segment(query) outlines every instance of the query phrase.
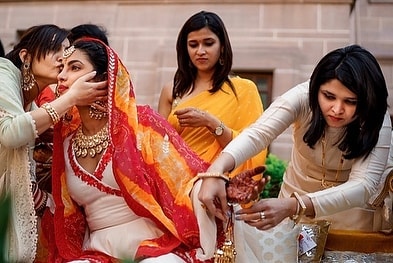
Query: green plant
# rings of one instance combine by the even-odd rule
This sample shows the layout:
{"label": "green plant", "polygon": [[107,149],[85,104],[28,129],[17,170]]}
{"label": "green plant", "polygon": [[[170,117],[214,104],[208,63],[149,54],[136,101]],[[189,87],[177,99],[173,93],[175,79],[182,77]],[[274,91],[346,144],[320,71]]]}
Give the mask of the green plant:
{"label": "green plant", "polygon": [[10,196],[6,195],[8,196],[2,197],[0,199],[0,262],[6,262],[5,255],[6,251],[5,246],[7,231],[8,226],[9,222],[9,217],[11,209],[11,200]]}
{"label": "green plant", "polygon": [[269,153],[266,160],[265,165],[266,167],[265,174],[270,176],[270,180],[266,185],[264,189],[260,194],[260,198],[267,198],[278,197],[278,196],[283,179],[283,176],[287,167],[288,163],[285,161],[270,153]]}

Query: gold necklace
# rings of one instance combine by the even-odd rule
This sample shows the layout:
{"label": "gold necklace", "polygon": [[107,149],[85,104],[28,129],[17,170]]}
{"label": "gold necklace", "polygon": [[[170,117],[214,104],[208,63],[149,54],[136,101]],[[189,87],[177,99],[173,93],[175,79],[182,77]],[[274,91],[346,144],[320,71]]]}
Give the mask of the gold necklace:
{"label": "gold necklace", "polygon": [[333,183],[327,183],[325,179],[326,177],[326,172],[325,161],[326,155],[325,151],[326,145],[325,133],[323,133],[322,138],[322,159],[321,163],[322,167],[322,172],[321,187],[324,189],[332,187],[336,185],[338,181],[338,178],[341,172],[344,160],[343,155],[342,151],[335,177],[335,182]]}
{"label": "gold necklace", "polygon": [[98,154],[99,154],[108,147],[109,143],[108,128],[108,123],[106,123],[104,127],[97,133],[91,136],[84,135],[82,131],[82,126],[79,127],[75,135],[72,140],[72,147],[76,157],[80,157],[84,158],[87,156],[93,158]]}

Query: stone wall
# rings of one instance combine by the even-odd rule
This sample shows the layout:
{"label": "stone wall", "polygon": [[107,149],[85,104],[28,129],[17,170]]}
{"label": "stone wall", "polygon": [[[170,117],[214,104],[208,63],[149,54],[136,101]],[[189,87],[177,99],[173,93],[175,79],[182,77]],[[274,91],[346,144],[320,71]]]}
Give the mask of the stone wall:
{"label": "stone wall", "polygon": [[[231,39],[234,52],[234,70],[268,70],[273,72],[273,98],[278,96],[294,85],[307,79],[318,60],[330,50],[352,43],[357,43],[363,45],[375,54],[381,63],[390,89],[393,88],[393,19],[393,3],[371,4],[366,0],[357,0],[353,9],[350,0],[320,1],[227,1],[222,4],[214,3],[210,4],[205,1],[156,1],[139,1],[0,1],[0,36],[6,50],[10,50],[18,38],[17,32],[36,24],[51,23],[67,28],[83,23],[94,23],[104,26],[108,32],[110,44],[119,54],[132,75],[138,102],[156,108],[161,88],[166,82],[171,80],[176,67],[175,44],[178,32],[187,18],[201,10],[213,11],[220,15],[226,25]],[[270,150],[284,159],[289,159],[291,140],[289,129],[271,145]]]}

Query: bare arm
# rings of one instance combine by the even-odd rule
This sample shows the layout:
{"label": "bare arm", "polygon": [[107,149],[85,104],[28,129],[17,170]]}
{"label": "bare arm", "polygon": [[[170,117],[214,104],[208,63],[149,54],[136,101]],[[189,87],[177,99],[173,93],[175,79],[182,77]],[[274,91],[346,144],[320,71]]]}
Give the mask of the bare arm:
{"label": "bare arm", "polygon": [[161,92],[158,105],[158,112],[165,118],[167,118],[169,115],[171,111],[173,99],[172,98],[172,93],[173,83],[171,82],[165,85],[161,91]]}
{"label": "bare arm", "polygon": [[[223,179],[217,178],[204,178],[198,196],[199,200],[206,205],[207,208],[212,214],[225,221],[226,219],[226,213],[229,209],[227,202],[225,183],[227,183]],[[218,173],[224,173],[233,169],[235,163],[233,158],[230,154],[226,153],[222,153],[213,163],[208,169],[207,172]],[[220,207],[216,207],[215,203],[219,203],[222,205]]]}
{"label": "bare arm", "polygon": [[181,127],[206,127],[214,135],[217,127],[222,126],[222,135],[215,135],[216,139],[223,149],[232,139],[232,130],[223,123],[220,122],[222,121],[212,114],[194,107],[189,107],[174,111],[174,113],[177,117]]}

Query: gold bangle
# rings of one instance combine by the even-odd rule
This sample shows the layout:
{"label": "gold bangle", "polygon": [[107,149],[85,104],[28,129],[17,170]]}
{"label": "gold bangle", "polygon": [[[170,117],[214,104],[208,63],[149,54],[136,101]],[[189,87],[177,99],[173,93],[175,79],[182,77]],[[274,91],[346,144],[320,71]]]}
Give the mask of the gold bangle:
{"label": "gold bangle", "polygon": [[220,173],[216,172],[212,173],[214,172],[204,172],[202,173],[198,173],[197,176],[199,179],[202,178],[220,178],[226,181],[227,182],[229,182],[229,177],[227,175]]}
{"label": "gold bangle", "polygon": [[49,103],[45,103],[40,107],[44,109],[45,109],[45,110],[51,119],[53,123],[53,124],[57,124],[60,120],[59,114],[56,111]]}
{"label": "gold bangle", "polygon": [[304,214],[306,210],[306,206],[304,202],[300,196],[297,192],[293,192],[291,196],[291,198],[294,197],[297,201],[297,205],[296,214],[295,214],[290,218],[295,221],[295,225],[296,224],[300,221],[301,218]]}

